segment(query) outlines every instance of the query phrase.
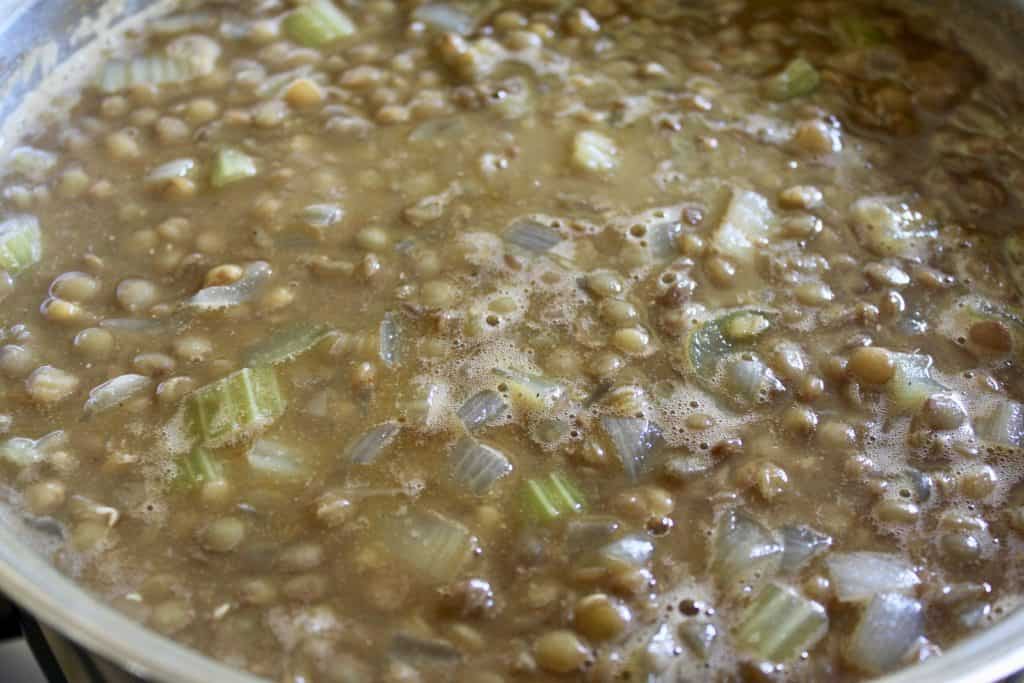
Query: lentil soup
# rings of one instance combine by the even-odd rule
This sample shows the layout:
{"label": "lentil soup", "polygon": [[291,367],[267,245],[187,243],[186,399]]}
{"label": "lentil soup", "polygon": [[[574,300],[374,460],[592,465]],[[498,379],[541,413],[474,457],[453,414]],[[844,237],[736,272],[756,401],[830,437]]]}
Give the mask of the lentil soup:
{"label": "lentil soup", "polygon": [[0,431],[1,497],[48,540],[42,548],[60,569],[140,622],[230,664],[280,682],[863,680],[933,656],[1019,605],[1024,509],[1024,349],[1021,102],[1016,89],[994,77],[940,20],[892,3],[633,0],[342,1],[186,3],[130,34],[96,64],[97,77],[8,154],[0,169]]}

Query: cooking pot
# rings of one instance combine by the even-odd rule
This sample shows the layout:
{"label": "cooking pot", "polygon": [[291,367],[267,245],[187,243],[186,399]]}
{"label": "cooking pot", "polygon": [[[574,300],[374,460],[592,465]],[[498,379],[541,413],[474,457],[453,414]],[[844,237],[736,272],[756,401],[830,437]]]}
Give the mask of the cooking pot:
{"label": "cooking pot", "polygon": [[[66,680],[111,683],[141,680],[180,683],[258,683],[259,679],[219,663],[140,626],[97,599],[56,570],[43,555],[33,549],[33,535],[37,533],[4,504],[0,490],[0,591],[16,602],[29,616],[36,647],[45,642],[44,667],[59,665]],[[160,11],[161,0],[0,0],[0,150],[26,130],[14,124],[16,111],[45,78],[52,82],[73,76],[76,53],[102,42],[105,31]],[[999,623],[939,656],[880,680],[887,683],[994,683],[1024,670],[1024,608],[1003,618]],[[946,16],[957,17],[950,30],[960,40],[971,43],[973,51],[995,78],[1024,84],[1018,73],[1018,65],[1024,64],[1024,42],[1016,40],[1024,26],[1024,0],[918,0],[923,4],[942,6]]]}

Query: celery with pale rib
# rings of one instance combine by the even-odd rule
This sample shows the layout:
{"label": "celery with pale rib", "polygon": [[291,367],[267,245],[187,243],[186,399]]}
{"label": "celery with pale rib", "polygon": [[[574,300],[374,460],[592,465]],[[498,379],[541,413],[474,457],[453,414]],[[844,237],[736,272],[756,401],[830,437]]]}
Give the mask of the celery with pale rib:
{"label": "celery with pale rib", "polygon": [[211,184],[216,188],[221,188],[225,186],[256,175],[258,171],[254,160],[248,155],[238,150],[230,148],[224,148],[219,150],[215,158],[211,178]]}
{"label": "celery with pale rib", "polygon": [[329,0],[311,0],[292,11],[285,19],[282,25],[285,33],[291,40],[308,47],[319,47],[356,33],[356,27],[352,20]]}
{"label": "celery with pale rib", "polygon": [[173,483],[182,488],[191,489],[205,484],[224,481],[224,469],[222,464],[211,450],[201,445],[195,447],[188,455],[180,459],[177,466],[177,474]]}
{"label": "celery with pale rib", "polygon": [[0,222],[0,267],[12,275],[16,275],[39,262],[42,256],[42,238],[38,219],[30,215],[18,215]]}
{"label": "celery with pale rib", "polygon": [[199,438],[201,444],[213,447],[235,443],[263,430],[284,413],[285,401],[281,394],[276,375],[272,367],[254,368],[243,368],[195,391],[186,398],[185,415],[192,432]]}
{"label": "celery with pale rib", "polygon": [[563,517],[579,514],[585,510],[585,497],[571,480],[558,472],[553,472],[543,477],[531,479],[525,482],[523,493],[523,502],[528,517],[544,522],[550,522]]}

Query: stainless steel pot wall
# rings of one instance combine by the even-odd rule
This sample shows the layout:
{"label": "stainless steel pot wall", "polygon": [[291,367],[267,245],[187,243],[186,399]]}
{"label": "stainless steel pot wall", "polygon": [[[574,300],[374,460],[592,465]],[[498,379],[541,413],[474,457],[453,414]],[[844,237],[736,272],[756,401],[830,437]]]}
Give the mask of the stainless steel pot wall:
{"label": "stainless steel pot wall", "polygon": [[[3,505],[0,491],[0,590],[49,627],[48,639],[67,668],[69,680],[110,681],[146,680],[173,683],[258,683],[258,679],[226,667],[143,628],[97,600],[54,569],[46,559],[30,548],[32,531]],[[153,0],[0,0],[0,127],[15,112],[24,99],[47,75],[96,38],[94,32],[79,30],[97,17],[112,25],[154,4]],[[883,679],[884,683],[992,683],[1024,670],[1024,611],[1018,611],[987,631],[948,651],[945,655]],[[956,16],[955,33],[965,39],[977,37],[984,52],[979,56],[999,79],[1019,80],[1018,67],[1024,64],[1024,43],[1018,40],[1024,25],[1024,0],[920,0],[945,6],[950,16]],[[0,139],[0,148],[11,141]],[[76,644],[69,647],[64,637]]]}

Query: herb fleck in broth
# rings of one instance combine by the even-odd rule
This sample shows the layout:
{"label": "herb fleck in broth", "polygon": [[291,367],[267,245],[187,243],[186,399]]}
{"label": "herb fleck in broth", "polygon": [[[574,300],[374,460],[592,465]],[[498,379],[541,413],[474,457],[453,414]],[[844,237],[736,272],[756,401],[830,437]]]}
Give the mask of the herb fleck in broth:
{"label": "herb fleck in broth", "polygon": [[1016,607],[1024,500],[1021,490],[1024,245],[1020,232],[1018,138],[1005,119],[1020,104],[936,24],[866,3],[373,2],[210,4],[151,21],[105,63],[64,122],[24,141],[3,165],[0,258],[3,478],[25,518],[61,533],[54,563],[142,623],[234,665],[280,681],[762,680],[861,680],[936,654]]}

